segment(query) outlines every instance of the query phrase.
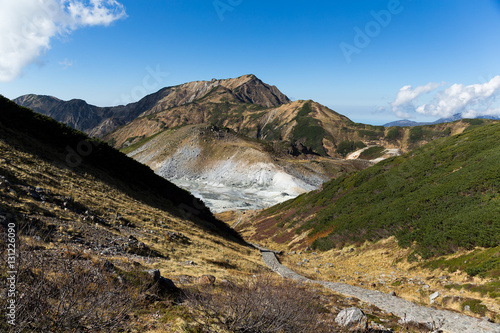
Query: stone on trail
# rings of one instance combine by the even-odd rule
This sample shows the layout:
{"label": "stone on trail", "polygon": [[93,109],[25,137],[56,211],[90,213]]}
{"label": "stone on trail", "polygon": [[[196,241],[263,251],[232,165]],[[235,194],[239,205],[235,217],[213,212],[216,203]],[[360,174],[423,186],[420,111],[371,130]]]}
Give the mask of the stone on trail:
{"label": "stone on trail", "polygon": [[368,325],[368,318],[360,308],[352,307],[342,310],[336,317],[335,321],[338,325],[351,331],[363,331],[367,329]]}
{"label": "stone on trail", "polygon": [[432,331],[434,328],[434,324],[431,322],[421,322],[414,317],[413,315],[409,314],[401,318],[398,322],[400,324],[404,326],[412,325],[413,326],[417,328],[428,329],[426,330]]}
{"label": "stone on trail", "polygon": [[437,292],[435,292],[429,296],[430,302],[432,305],[436,299],[440,296],[440,293],[436,291]]}

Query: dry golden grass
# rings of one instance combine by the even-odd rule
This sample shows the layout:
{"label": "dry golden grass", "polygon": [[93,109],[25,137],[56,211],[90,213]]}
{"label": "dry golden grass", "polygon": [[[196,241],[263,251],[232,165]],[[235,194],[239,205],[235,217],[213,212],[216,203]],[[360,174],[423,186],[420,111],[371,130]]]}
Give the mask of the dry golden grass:
{"label": "dry golden grass", "polygon": [[[0,204],[8,210],[35,216],[56,216],[61,224],[57,227],[61,237],[75,235],[81,230],[91,226],[117,237],[125,237],[132,235],[151,248],[170,258],[170,260],[159,260],[152,266],[159,269],[166,276],[187,274],[196,276],[206,274],[210,274],[220,278],[227,278],[242,271],[251,273],[264,270],[259,253],[233,241],[229,241],[220,236],[208,233],[193,222],[179,218],[168,212],[147,205],[123,193],[116,188],[90,175],[83,175],[64,166],[56,165],[15,149],[0,141],[0,155],[4,160],[0,164],[0,175],[4,175],[12,183],[40,187],[46,191],[50,191],[52,196],[72,197],[76,203],[85,207],[95,215],[106,220],[107,224],[96,224],[83,220],[81,215],[50,202],[42,203],[16,189],[15,195],[4,187],[0,187]],[[168,238],[167,232],[176,232],[184,235],[189,239],[189,243],[176,242]],[[227,269],[215,263],[227,260],[238,269]],[[137,228],[119,227],[123,220],[128,221]],[[197,266],[186,266],[181,263],[193,260]],[[116,219],[117,214],[121,215],[121,220]],[[44,244],[52,246],[57,247],[57,244]]]}
{"label": "dry golden grass", "polygon": [[[287,251],[280,259],[282,263],[303,275],[318,280],[340,282],[388,293],[394,291],[398,296],[418,304],[430,305],[429,295],[437,291],[442,295],[432,305],[462,312],[461,303],[468,298],[479,300],[488,307],[490,317],[495,318],[500,311],[500,302],[496,299],[466,290],[459,291],[445,288],[449,283],[458,284],[471,283],[480,285],[490,280],[469,276],[465,273],[459,271],[452,273],[440,269],[432,270],[420,268],[419,263],[410,263],[406,259],[412,249],[403,249],[399,247],[395,239],[393,237],[374,243],[366,243],[359,247],[348,246],[340,250],[331,250],[326,252],[298,251],[294,255]],[[457,253],[452,256],[458,256],[465,253]],[[467,311],[467,315],[475,315]]]}

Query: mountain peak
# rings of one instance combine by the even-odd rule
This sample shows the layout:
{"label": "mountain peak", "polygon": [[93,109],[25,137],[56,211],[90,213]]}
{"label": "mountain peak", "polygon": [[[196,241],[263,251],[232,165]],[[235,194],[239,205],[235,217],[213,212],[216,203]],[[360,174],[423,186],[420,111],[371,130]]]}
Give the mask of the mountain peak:
{"label": "mountain peak", "polygon": [[209,81],[195,81],[161,89],[155,93],[146,96],[137,102],[120,106],[103,108],[90,105],[82,100],[63,101],[54,97],[32,94],[19,97],[14,100],[18,104],[32,109],[37,112],[51,117],[72,127],[98,137],[102,137],[116,128],[129,122],[140,116],[145,116],[158,113],[168,109],[207,99],[214,101],[224,97],[239,103],[254,104],[267,108],[289,103],[289,98],[278,90],[275,86],[271,86],[263,82],[253,74],[247,74],[236,78],[222,79],[213,79]]}

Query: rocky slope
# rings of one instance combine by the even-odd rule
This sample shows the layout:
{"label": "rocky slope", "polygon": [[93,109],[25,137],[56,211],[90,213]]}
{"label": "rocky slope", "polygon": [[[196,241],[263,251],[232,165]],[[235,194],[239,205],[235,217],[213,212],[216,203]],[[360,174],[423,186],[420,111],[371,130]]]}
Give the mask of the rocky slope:
{"label": "rocky slope", "polygon": [[85,132],[93,136],[101,137],[118,127],[126,124],[141,115],[149,115],[182,105],[188,104],[207,95],[216,91],[222,91],[233,100],[238,102],[259,105],[263,107],[270,107],[289,102],[289,99],[274,86],[267,85],[253,75],[245,75],[234,79],[189,82],[181,85],[164,88],[157,92],[147,96],[137,102],[123,106],[109,107],[99,107],[91,105],[82,100],[75,99],[68,101],[63,101],[52,96],[25,95],[13,100],[18,104],[32,109],[37,112],[47,115],[74,128]]}
{"label": "rocky slope", "polygon": [[312,160],[290,158],[285,155],[281,157],[278,152],[273,151],[273,146],[264,141],[250,140],[227,129],[221,129],[215,126],[193,125],[173,130],[167,130],[149,139],[142,140],[124,150],[131,157],[149,166],[159,175],[188,190],[206,203],[215,212],[264,208],[297,196],[302,193],[318,188],[323,182],[344,173],[366,167],[365,163],[358,161],[347,161],[317,158]]}
{"label": "rocky slope", "polygon": [[[153,173],[149,168],[129,158],[108,146],[49,118],[20,107],[0,96],[0,254],[7,259],[7,226],[15,224],[16,277],[17,298],[16,327],[10,326],[5,319],[0,324],[0,332],[35,331],[108,331],[109,327],[123,327],[141,332],[151,331],[151,324],[161,327],[160,331],[169,331],[181,315],[167,316],[160,322],[149,317],[148,312],[169,311],[171,300],[176,299],[175,288],[165,287],[165,279],[159,279],[153,270],[176,281],[181,277],[195,281],[198,277],[209,274],[221,279],[233,278],[240,274],[265,272],[258,256],[251,251],[237,234],[225,224],[215,219],[204,204],[185,191]],[[7,284],[1,284],[0,293],[7,296]],[[1,297],[0,306],[7,307],[7,297]],[[67,301],[62,312],[57,305]]]}

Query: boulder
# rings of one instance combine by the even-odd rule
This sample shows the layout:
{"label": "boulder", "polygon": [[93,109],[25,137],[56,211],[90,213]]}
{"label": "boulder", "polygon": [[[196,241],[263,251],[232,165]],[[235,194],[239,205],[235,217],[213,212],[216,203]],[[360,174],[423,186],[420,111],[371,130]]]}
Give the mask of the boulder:
{"label": "boulder", "polygon": [[170,292],[178,290],[173,281],[167,278],[163,277],[158,269],[152,269],[144,271],[148,274],[148,275],[151,280],[151,283],[158,283],[158,285],[160,289],[160,293]]}
{"label": "boulder", "polygon": [[210,275],[204,275],[200,277],[197,282],[200,284],[209,285],[214,285],[216,278],[214,276]]}
{"label": "boulder", "polygon": [[368,318],[361,309],[355,307],[351,307],[343,310],[336,316],[335,322],[340,326],[351,331],[365,331],[368,327]]}
{"label": "boulder", "polygon": [[105,260],[103,264],[103,268],[107,271],[110,272],[114,271],[114,267],[115,268],[114,264],[109,261],[110,260]]}
{"label": "boulder", "polygon": [[146,270],[146,274],[147,272],[149,276],[150,277],[152,282],[156,282],[160,280],[161,278],[161,274],[159,270],[157,269],[149,269],[151,270]]}
{"label": "boulder", "polygon": [[430,322],[421,322],[416,319],[413,315],[409,314],[408,314],[398,320],[398,323],[406,327],[411,326],[417,329],[427,330],[432,331],[434,328],[434,324]]}
{"label": "boulder", "polygon": [[430,302],[432,305],[436,299],[440,296],[440,293],[436,291],[437,292],[435,292],[429,296]]}

